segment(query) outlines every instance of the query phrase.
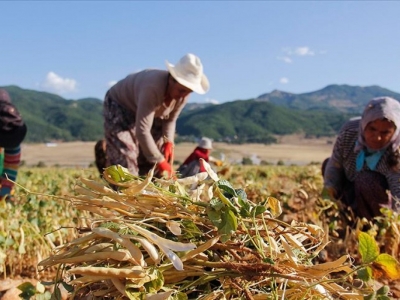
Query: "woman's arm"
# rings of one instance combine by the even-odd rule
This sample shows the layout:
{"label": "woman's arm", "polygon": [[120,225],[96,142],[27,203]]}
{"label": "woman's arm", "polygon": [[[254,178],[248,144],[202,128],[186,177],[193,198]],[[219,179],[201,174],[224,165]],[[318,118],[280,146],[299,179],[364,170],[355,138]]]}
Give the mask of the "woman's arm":
{"label": "woman's arm", "polygon": [[176,122],[180,114],[187,102],[189,98],[189,95],[182,100],[177,102],[176,106],[174,108],[171,112],[169,118],[163,121],[163,129],[162,127],[163,132],[163,136],[166,136],[169,141],[173,142],[174,140],[175,133],[176,129]]}
{"label": "woman's arm", "polygon": [[20,165],[21,151],[20,145],[14,148],[4,148],[4,165],[3,172],[1,175],[1,182],[0,197],[2,198],[5,196],[10,195],[12,189],[14,185],[13,181],[15,182],[17,177],[19,165]]}
{"label": "woman's arm", "polygon": [[339,134],[334,146],[331,157],[329,159],[327,164],[323,175],[324,179],[324,189],[331,197],[335,198],[339,197],[339,193],[342,189],[343,178],[345,175],[343,166],[343,162],[342,151],[343,147],[342,143],[343,139],[343,134]]}
{"label": "woman's arm", "polygon": [[145,156],[149,162],[154,163],[158,163],[164,160],[164,155],[160,152],[154,139],[151,133],[151,129],[153,124],[154,119],[156,110],[158,105],[157,95],[155,91],[149,90],[144,90],[139,96],[137,105],[136,122],[135,126],[136,128],[136,137],[141,148]]}

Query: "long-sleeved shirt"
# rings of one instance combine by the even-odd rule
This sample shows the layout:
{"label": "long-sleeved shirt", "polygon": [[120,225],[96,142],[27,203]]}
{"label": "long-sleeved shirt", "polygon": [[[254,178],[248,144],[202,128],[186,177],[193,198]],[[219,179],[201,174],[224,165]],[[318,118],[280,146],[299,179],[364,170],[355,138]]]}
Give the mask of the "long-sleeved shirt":
{"label": "long-sleeved shirt", "polygon": [[[196,148],[186,159],[183,163],[182,165],[187,165],[194,161],[198,162],[200,158],[204,159],[207,163],[209,160],[209,150],[204,149],[199,147],[196,147]],[[200,172],[205,172],[205,169],[203,165],[201,163],[200,165]]]}
{"label": "long-sleeved shirt", "polygon": [[174,137],[176,126],[176,121],[181,111],[188,100],[188,96],[182,99],[174,99],[167,107],[164,102],[165,93],[167,89],[168,81],[168,72],[163,70],[157,70],[150,69],[129,75],[115,84],[109,91],[109,97],[136,115],[135,125],[136,137],[143,152],[148,161],[152,163],[159,163],[165,158],[158,148],[151,134],[151,130],[154,118],[159,118],[163,120],[162,131],[169,141],[174,141]]}
{"label": "long-sleeved shirt", "polygon": [[[356,170],[356,159],[359,151],[355,151],[356,142],[359,134],[359,125],[360,119],[355,120],[351,120],[344,124],[339,133],[333,149],[333,151],[325,170],[324,177],[324,183],[325,187],[333,187],[336,191],[341,190],[341,183],[344,176],[348,181],[353,182],[359,173]],[[388,162],[389,151],[385,151],[385,152],[380,159],[374,171],[384,175],[387,181],[391,194],[399,199],[400,199],[400,172],[392,169]],[[364,165],[364,170],[368,167]]]}
{"label": "long-sleeved shirt", "polygon": [[[10,194],[12,187],[13,189],[14,183],[10,181],[10,180],[15,181],[17,177],[19,165],[20,165],[21,154],[21,150],[20,145],[16,147],[11,149],[7,148],[4,149],[4,159],[3,170],[1,176],[1,184],[0,197],[5,195]],[[7,180],[7,176],[8,178],[9,180]]]}

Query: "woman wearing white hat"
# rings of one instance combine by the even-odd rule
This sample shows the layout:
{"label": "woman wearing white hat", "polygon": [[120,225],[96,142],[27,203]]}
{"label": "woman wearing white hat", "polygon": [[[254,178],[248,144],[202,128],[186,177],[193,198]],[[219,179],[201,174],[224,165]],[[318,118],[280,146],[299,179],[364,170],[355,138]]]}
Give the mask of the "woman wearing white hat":
{"label": "woman wearing white hat", "polygon": [[132,174],[139,175],[145,175],[156,164],[160,176],[166,172],[170,177],[172,174],[173,144],[177,118],[188,100],[189,94],[194,91],[199,94],[205,94],[209,89],[209,82],[203,71],[202,63],[198,57],[189,53],[182,57],[176,65],[166,62],[167,70],[148,69],[132,74],[121,80],[107,91],[104,102],[104,123],[106,146],[106,158],[102,160],[102,143],[98,142],[99,146],[95,149],[96,163],[101,173],[104,167],[118,164],[129,169]]}

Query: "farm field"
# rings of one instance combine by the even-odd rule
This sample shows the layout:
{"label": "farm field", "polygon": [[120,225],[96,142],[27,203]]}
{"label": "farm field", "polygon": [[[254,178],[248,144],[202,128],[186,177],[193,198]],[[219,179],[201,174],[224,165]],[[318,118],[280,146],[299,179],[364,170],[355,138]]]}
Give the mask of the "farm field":
{"label": "farm field", "polygon": [[[313,162],[322,162],[325,158],[329,156],[332,150],[332,139],[306,139],[294,136],[288,136],[280,139],[279,144],[266,145],[258,144],[250,144],[240,145],[221,143],[213,143],[213,152],[217,155],[223,152],[226,161],[233,162],[241,161],[245,157],[253,157],[257,160],[262,160],[274,164],[279,161],[283,161],[287,165],[304,165]],[[52,166],[56,165],[66,167],[86,167],[94,162],[94,142],[71,142],[67,143],[35,144],[22,144],[22,159],[27,166],[36,166],[41,162],[48,166]],[[183,161],[197,145],[193,143],[180,143],[175,146],[175,161]]]}
{"label": "farm field", "polygon": [[[84,167],[93,161],[91,154],[94,143],[68,143],[55,146],[37,145],[26,145],[25,165],[21,168],[14,203],[0,202],[0,299],[19,299],[17,285],[25,283],[25,299],[49,299],[52,290],[57,299],[66,299],[68,295],[66,288],[71,288],[65,272],[72,267],[82,268],[95,266],[105,272],[104,266],[109,266],[116,275],[133,267],[128,260],[115,264],[112,259],[100,260],[101,253],[90,253],[97,258],[97,262],[80,261],[79,254],[98,244],[110,244],[110,239],[81,240],[90,233],[91,226],[101,224],[104,228],[100,232],[108,236],[127,233],[126,220],[163,231],[169,230],[167,216],[180,223],[182,231],[194,229],[189,221],[194,219],[198,229],[204,230],[200,236],[192,235],[191,241],[204,242],[199,248],[204,251],[198,259],[183,261],[184,272],[171,268],[167,256],[161,255],[158,268],[147,257],[146,262],[162,281],[153,282],[161,292],[173,287],[175,298],[161,299],[222,299],[223,295],[228,299],[280,299],[286,294],[288,299],[363,299],[369,295],[374,299],[400,299],[400,269],[399,265],[400,223],[398,216],[385,211],[385,217],[371,222],[354,219],[351,214],[338,204],[321,197],[322,181],[319,162],[329,155],[331,146],[327,141],[287,141],[275,146],[247,145],[236,146],[214,143],[215,152],[223,152],[227,159],[216,171],[220,181],[204,181],[205,187],[197,186],[199,198],[206,202],[211,193],[222,202],[214,207],[214,213],[202,211],[204,204],[194,208],[185,201],[177,206],[173,196],[181,193],[195,196],[193,184],[183,182],[179,189],[175,182],[160,182],[157,186],[147,185],[132,190],[132,200],[138,201],[138,208],[122,201],[103,202],[111,196],[99,181],[97,171],[92,167]],[[88,290],[109,293],[114,296],[99,299],[116,299],[124,293],[124,278],[96,281],[96,274],[84,275],[86,283],[76,281],[75,289],[81,287],[73,299],[87,299]],[[253,152],[264,161],[283,160],[285,165],[240,166],[229,162],[247,156]],[[195,144],[178,144],[175,159],[180,160],[194,148]],[[248,203],[237,201],[225,207],[223,203],[233,193],[245,198]],[[143,296],[143,289],[132,288],[128,289],[131,300]],[[304,155],[295,159],[300,165],[294,165],[290,152],[294,150]],[[146,196],[156,191],[163,200],[154,202]],[[217,242],[218,232],[228,234],[229,238]],[[261,244],[256,243],[266,228],[268,233]],[[125,242],[112,246],[123,253]],[[44,161],[48,167],[29,167]],[[79,161],[74,161],[79,152],[83,158]],[[200,291],[208,291],[203,294],[196,291],[196,283]],[[226,222],[217,219],[223,214]],[[57,277],[61,284],[53,285]],[[180,269],[176,258],[174,267]],[[108,205],[115,205],[119,208],[115,210]],[[64,268],[58,269],[58,260]],[[130,178],[126,173],[120,178]],[[180,212],[176,212],[181,206],[185,208]],[[208,254],[208,262],[202,261]],[[224,275],[225,281],[218,279]],[[252,216],[251,211],[259,214]],[[92,181],[101,185],[92,185]],[[37,283],[49,283],[44,286]],[[260,248],[266,247],[264,253]]]}

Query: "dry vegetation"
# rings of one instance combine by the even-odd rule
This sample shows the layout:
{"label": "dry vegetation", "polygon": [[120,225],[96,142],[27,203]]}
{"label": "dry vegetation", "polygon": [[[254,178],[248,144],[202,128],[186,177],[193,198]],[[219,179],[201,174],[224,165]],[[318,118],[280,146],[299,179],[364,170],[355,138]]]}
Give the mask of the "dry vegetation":
{"label": "dry vegetation", "polygon": [[[384,216],[370,222],[356,219],[340,205],[321,196],[322,182],[319,165],[306,163],[322,161],[330,152],[331,145],[324,141],[296,141],[295,147],[287,147],[288,141],[280,146],[276,159],[284,161],[294,148],[296,153],[303,153],[301,166],[280,166],[274,165],[252,166],[232,165],[228,160],[214,172],[188,179],[165,181],[152,179],[151,174],[144,180],[127,174],[124,170],[113,167],[106,173],[109,183],[100,182],[95,168],[21,168],[14,203],[1,203],[0,246],[0,272],[4,278],[23,279],[24,299],[50,299],[51,290],[56,300],[73,294],[73,299],[87,299],[88,295],[104,299],[184,299],[399,299],[400,220],[397,215],[385,210]],[[262,159],[272,161],[273,146],[248,145],[234,146],[215,143],[215,153],[224,152],[227,159],[255,152]],[[41,147],[38,152],[46,158],[45,150],[54,151],[69,148],[63,155],[76,154],[76,144],[69,147]],[[194,144],[177,145],[177,158],[193,150]],[[109,188],[108,184],[120,187],[118,193]],[[92,145],[86,144],[88,162]],[[54,160],[54,164],[63,165],[62,160]],[[35,281],[52,283],[48,287]],[[313,153],[308,160],[303,154]],[[0,290],[0,297],[5,295],[5,290]],[[305,153],[299,149],[308,149]]]}

